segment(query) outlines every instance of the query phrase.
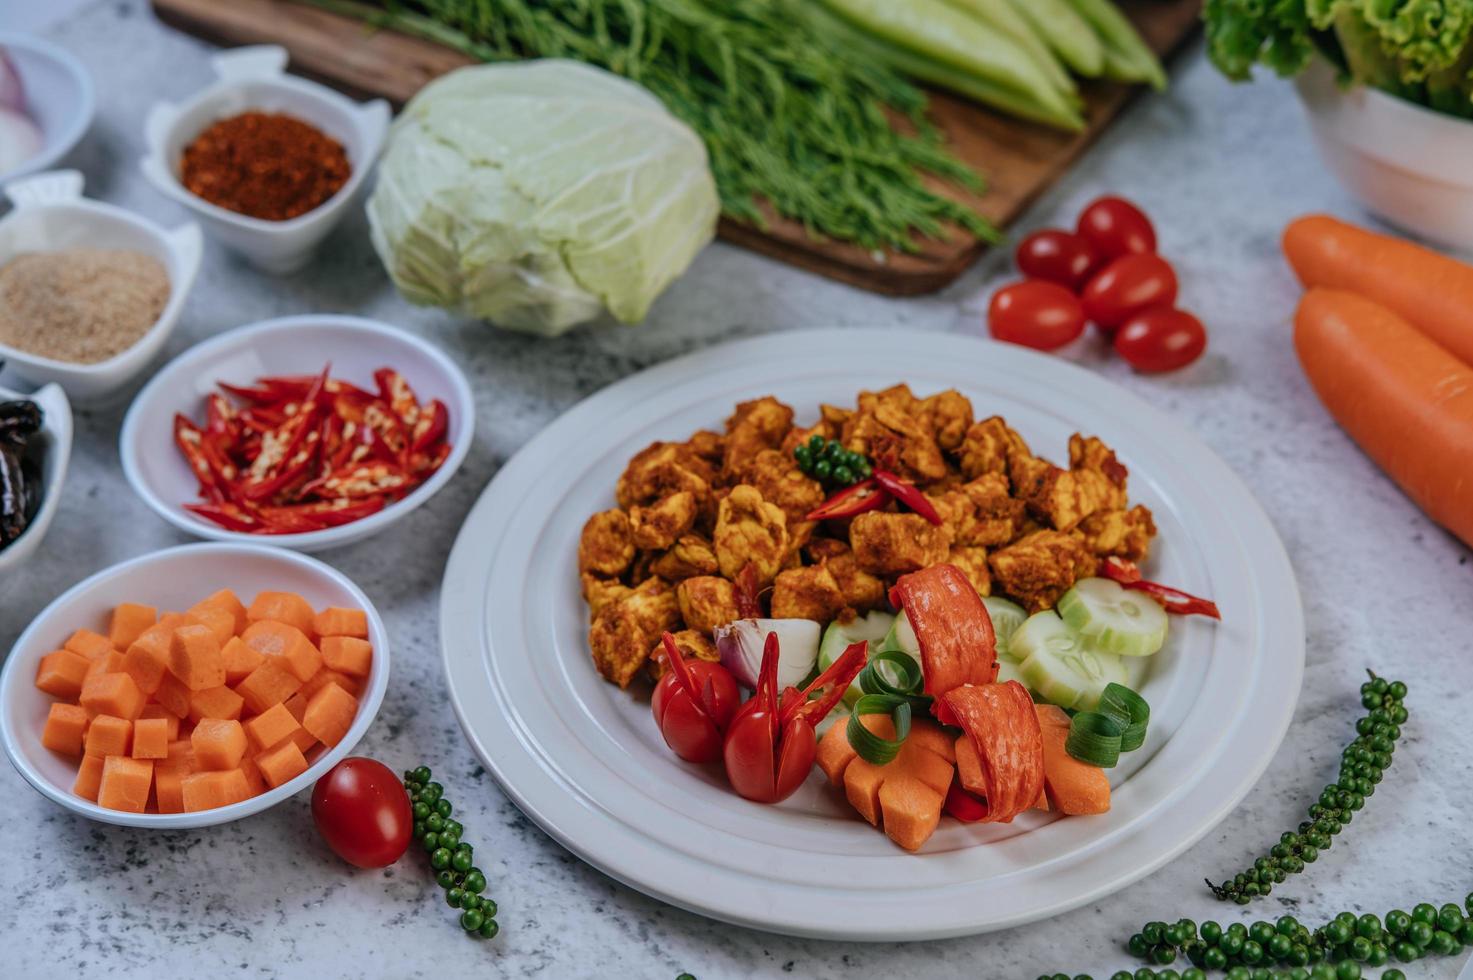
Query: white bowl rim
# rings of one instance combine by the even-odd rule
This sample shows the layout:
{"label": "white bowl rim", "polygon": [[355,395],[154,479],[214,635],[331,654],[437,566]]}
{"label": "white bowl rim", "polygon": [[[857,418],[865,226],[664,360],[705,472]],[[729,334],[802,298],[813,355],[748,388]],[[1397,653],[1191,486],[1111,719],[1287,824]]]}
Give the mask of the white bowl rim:
{"label": "white bowl rim", "polygon": [[[79,195],[73,198],[15,206],[0,222],[0,227],[24,213],[45,210],[58,212],[75,211],[90,212],[130,224],[152,237],[184,270],[178,281],[170,277],[170,294],[165,306],[148,330],[126,349],[103,361],[88,363],[69,362],[30,353],[0,342],[0,358],[77,379],[108,375],[123,367],[143,349],[155,342],[160,334],[172,332],[195,281],[202,261],[202,242],[196,225],[188,222],[170,230],[137,213],[116,205]],[[18,184],[79,173],[73,170],[58,170],[45,173],[32,174],[5,182],[3,191]]]}
{"label": "white bowl rim", "polygon": [[186,533],[221,542],[262,543],[262,536],[228,530],[191,516],[178,505],[163,501],[143,476],[135,458],[142,441],[138,430],[141,407],[179,371],[218,350],[235,347],[256,337],[306,326],[341,326],[415,347],[439,366],[454,388],[456,404],[448,407],[462,418],[463,431],[446,460],[434,474],[408,495],[372,515],[350,523],[317,531],[269,536],[272,544],[282,548],[319,549],[347,543],[374,534],[423,505],[455,475],[468,453],[474,437],[475,401],[468,379],[452,359],[433,343],[382,321],[345,314],[300,314],[278,317],[231,329],[190,347],[165,364],[136,395],[125,416],[119,438],[119,454],[126,479],[141,499],[159,516]]}
{"label": "white bowl rim", "polygon": [[[69,468],[74,436],[74,420],[71,405],[63,387],[55,382],[51,382],[27,394],[0,385],[0,401],[17,400],[31,400],[41,405],[44,415],[41,432],[48,434],[53,442],[47,452],[59,455],[52,466],[52,477],[44,482],[42,503],[35,516],[21,535],[0,551],[0,572],[23,563],[26,559],[8,560],[10,554],[20,554],[18,548],[31,546],[30,536],[36,535],[36,546],[49,529],[58,509]],[[62,410],[58,419],[57,408]]]}
{"label": "white bowl rim", "polygon": [[[263,545],[205,542],[177,546],[134,557],[94,573],[66,590],[43,609],[15,642],[0,673],[0,739],[13,766],[43,796],[80,815],[108,824],[159,829],[186,829],[228,823],[271,808],[314,782],[352,750],[371,726],[386,693],[390,669],[388,632],[373,602],[351,579],[331,566],[307,555]],[[133,813],[105,808],[59,787],[33,769],[18,748],[9,713],[3,711],[12,685],[31,682],[21,675],[19,651],[31,641],[41,621],[54,611],[73,602],[103,582],[145,569],[148,565],[183,553],[211,553],[226,557],[252,554],[300,566],[346,590],[367,614],[377,668],[365,696],[360,696],[358,711],[351,728],[337,744],[327,749],[302,773],[287,782],[237,803],[208,810],[174,814]]]}
{"label": "white bowl rim", "polygon": [[54,141],[47,139],[47,145],[36,156],[25,161],[11,171],[0,173],[0,180],[7,181],[47,170],[73,149],[90,127],[95,111],[95,87],[92,79],[80,60],[55,44],[31,34],[0,31],[0,47],[25,48],[55,61],[77,80],[81,93],[79,110]]}

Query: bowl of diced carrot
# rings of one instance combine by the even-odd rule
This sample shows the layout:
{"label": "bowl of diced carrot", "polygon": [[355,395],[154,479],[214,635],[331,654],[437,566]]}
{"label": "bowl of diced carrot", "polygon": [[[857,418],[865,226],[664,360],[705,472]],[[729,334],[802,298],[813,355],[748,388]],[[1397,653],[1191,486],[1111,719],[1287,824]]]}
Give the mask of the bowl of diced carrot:
{"label": "bowl of diced carrot", "polygon": [[0,737],[14,766],[40,793],[75,812],[99,821],[130,826],[185,828],[228,822],[263,810],[310,786],[358,743],[381,705],[389,674],[389,648],[383,624],[366,595],[336,569],[295,552],[255,545],[201,544],[173,548],[116,565],[81,582],[51,603],[17,640],[0,675]]}

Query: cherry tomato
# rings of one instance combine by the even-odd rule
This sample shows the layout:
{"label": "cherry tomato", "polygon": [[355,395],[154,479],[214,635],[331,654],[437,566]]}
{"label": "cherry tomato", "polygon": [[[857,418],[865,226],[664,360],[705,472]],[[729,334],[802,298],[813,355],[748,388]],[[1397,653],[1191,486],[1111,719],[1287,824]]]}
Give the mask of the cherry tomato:
{"label": "cherry tomato", "polygon": [[1113,335],[1116,329],[1137,312],[1160,306],[1170,307],[1176,301],[1178,285],[1174,271],[1168,262],[1154,254],[1132,254],[1115,259],[1087,283],[1081,295],[1084,313],[1108,335]]}
{"label": "cherry tomato", "polygon": [[1128,254],[1153,253],[1156,249],[1156,235],[1151,222],[1141,210],[1121,197],[1107,196],[1094,201],[1082,211],[1077,226],[1078,234],[1090,242],[1102,259],[1109,260]]}
{"label": "cherry tomato", "polygon": [[671,665],[655,689],[651,702],[652,713],[668,746],[682,760],[698,763],[712,762],[721,756],[722,735],[741,702],[740,691],[731,673],[719,663],[690,659],[684,661],[693,692],[685,687],[677,669]]}
{"label": "cherry tomato", "polygon": [[341,761],[316,783],[312,794],[311,809],[318,831],[332,850],[348,863],[364,868],[384,867],[397,861],[409,845],[414,817],[409,798],[398,776],[385,765],[369,758],[351,756]]}
{"label": "cherry tomato", "polygon": [[1083,332],[1085,324],[1084,310],[1078,298],[1067,289],[1055,283],[1038,280],[1029,280],[1007,286],[997,291],[990,302],[988,317],[990,332],[997,339],[1042,350],[1053,350],[1074,340]]}
{"label": "cherry tomato", "polygon": [[1099,263],[1100,255],[1089,241],[1079,235],[1056,229],[1045,229],[1033,233],[1024,238],[1015,252],[1015,261],[1021,273],[1029,279],[1046,280],[1076,291]]}
{"label": "cherry tomato", "polygon": [[1135,314],[1116,333],[1114,343],[1115,350],[1137,371],[1149,373],[1169,371],[1183,367],[1197,359],[1205,349],[1207,341],[1206,331],[1201,322],[1192,314],[1174,308],[1160,307]]}

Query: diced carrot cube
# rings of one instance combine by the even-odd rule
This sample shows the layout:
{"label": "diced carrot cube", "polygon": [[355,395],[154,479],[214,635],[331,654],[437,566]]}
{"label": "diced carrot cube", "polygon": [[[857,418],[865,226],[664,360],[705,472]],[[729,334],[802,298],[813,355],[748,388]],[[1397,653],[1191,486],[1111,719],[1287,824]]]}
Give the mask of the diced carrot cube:
{"label": "diced carrot cube", "polygon": [[167,765],[188,772],[194,772],[200,770],[193,746],[192,738],[180,738],[169,742],[167,749]]}
{"label": "diced carrot cube", "polygon": [[181,788],[182,804],[184,812],[194,812],[225,806],[247,799],[250,794],[245,775],[239,768],[225,770],[193,773],[184,777]]}
{"label": "diced carrot cube", "polygon": [[40,659],[35,680],[35,686],[45,692],[59,698],[74,699],[80,694],[81,686],[92,662],[82,655],[73,651],[62,649],[47,654]]}
{"label": "diced carrot cube", "polygon": [[167,741],[172,741],[178,738],[180,718],[172,713],[162,704],[151,702],[144,706],[138,720],[149,719],[161,719],[166,723]]}
{"label": "diced carrot cube", "polygon": [[90,660],[96,659],[115,649],[113,645],[108,638],[91,630],[79,629],[73,633],[64,645],[64,648],[85,656]]}
{"label": "diced carrot cube", "polygon": [[240,637],[246,645],[293,674],[301,681],[307,681],[321,668],[322,658],[319,650],[315,647],[302,630],[290,624],[272,620],[254,621]]}
{"label": "diced carrot cube", "polygon": [[372,646],[367,640],[343,636],[327,636],[321,642],[321,651],[324,663],[329,667],[340,672],[362,678],[368,676],[372,660]]}
{"label": "diced carrot cube", "polygon": [[313,630],[320,637],[340,636],[357,638],[366,640],[368,636],[367,616],[365,610],[336,607],[329,607],[318,613],[314,619]]}
{"label": "diced carrot cube", "polygon": [[149,798],[153,775],[153,761],[141,760],[118,755],[105,757],[97,801],[100,806],[117,810],[139,813],[144,812]]}
{"label": "diced carrot cube", "polygon": [[78,705],[55,702],[50,705],[48,716],[42,731],[41,741],[44,746],[54,751],[74,756],[83,754],[84,735],[89,723],[89,716],[86,709]]}
{"label": "diced carrot cube", "polygon": [[133,723],[133,740],[131,754],[133,758],[146,759],[166,759],[169,740],[168,721],[163,718],[141,718]]}
{"label": "diced carrot cube", "polygon": [[196,726],[191,736],[195,757],[201,770],[222,771],[236,768],[247,748],[247,739],[241,724],[235,720],[213,719],[202,719]]}
{"label": "diced carrot cube", "polygon": [[145,631],[153,626],[157,620],[157,611],[155,607],[132,603],[122,603],[113,610],[110,621],[108,639],[112,647],[118,650],[126,650]]}
{"label": "diced carrot cube", "polygon": [[238,636],[232,636],[222,648],[222,655],[225,661],[227,684],[233,686],[240,682],[264,662],[264,658],[260,653],[246,645]]}
{"label": "diced carrot cube", "polygon": [[176,813],[183,812],[182,783],[188,771],[175,767],[171,768],[165,760],[155,764],[155,796],[158,813]]}
{"label": "diced carrot cube", "polygon": [[95,715],[109,714],[121,718],[132,720],[138,717],[147,698],[129,674],[120,672],[111,672],[92,676],[85,681],[79,699],[82,706]]}
{"label": "diced carrot cube", "polygon": [[185,613],[169,611],[165,611],[160,615],[157,623],[155,624],[157,628],[170,632],[182,625],[187,625],[190,621]]}
{"label": "diced carrot cube", "polygon": [[315,614],[310,604],[299,595],[287,592],[276,592],[267,591],[258,594],[247,611],[247,617],[251,622],[272,621],[292,626],[304,634],[310,633],[314,627]]}
{"label": "diced carrot cube", "polygon": [[361,687],[359,680],[325,666],[303,685],[301,692],[308,700],[329,683],[335,684],[347,692],[357,697]]}
{"label": "diced carrot cube", "polygon": [[282,703],[277,703],[258,715],[243,722],[244,729],[260,751],[274,747],[300,728],[299,723]]}
{"label": "diced carrot cube", "polygon": [[152,695],[157,692],[168,669],[173,632],[155,627],[144,631],[127,649],[122,658],[121,669],[132,677],[145,694]]}
{"label": "diced carrot cube", "polygon": [[308,769],[307,760],[296,744],[288,740],[276,747],[257,756],[256,763],[261,774],[269,785],[274,788],[287,782]]}
{"label": "diced carrot cube", "polygon": [[240,718],[244,702],[243,698],[229,687],[223,686],[192,692],[190,702],[189,719],[197,724],[204,719],[236,719]]}
{"label": "diced carrot cube", "polygon": [[299,690],[303,684],[294,674],[268,660],[233,688],[244,700],[246,710],[252,714],[260,714],[273,705],[283,702]]}
{"label": "diced carrot cube", "polygon": [[123,668],[123,655],[114,650],[110,650],[95,659],[90,660],[87,673],[84,677],[84,685],[87,680],[98,674],[120,672]]}
{"label": "diced carrot cube", "polygon": [[309,699],[304,715],[302,725],[312,736],[330,746],[337,744],[349,730],[356,714],[358,704],[357,699],[335,683],[328,683]]}
{"label": "diced carrot cube", "polygon": [[77,795],[93,802],[97,801],[100,784],[104,766],[104,760],[103,756],[85,755],[82,759],[72,791]]}
{"label": "diced carrot cube", "polygon": [[254,796],[266,791],[268,786],[257,764],[250,756],[246,755],[241,760],[239,768],[245,778],[250,796]]}
{"label": "diced carrot cube", "polygon": [[208,628],[214,636],[217,643],[222,647],[232,638],[236,635],[234,628],[234,618],[228,610],[211,607],[207,607],[187,614],[190,625],[202,625]]}
{"label": "diced carrot cube", "polygon": [[130,750],[133,721],[102,713],[93,719],[86,732],[84,750],[86,754],[104,757],[114,755],[128,755]]}
{"label": "diced carrot cube", "polygon": [[218,591],[191,607],[187,612],[198,615],[201,610],[208,609],[222,610],[230,614],[232,622],[231,635],[238,635],[246,626],[248,622],[245,607],[232,590],[226,588]]}
{"label": "diced carrot cube", "polygon": [[219,643],[211,630],[204,625],[190,624],[175,628],[170,651],[169,670],[192,691],[224,685],[226,678],[224,662]]}
{"label": "diced carrot cube", "polygon": [[177,718],[181,719],[188,718],[192,692],[171,673],[166,672],[158,688],[153,695],[156,702]]}

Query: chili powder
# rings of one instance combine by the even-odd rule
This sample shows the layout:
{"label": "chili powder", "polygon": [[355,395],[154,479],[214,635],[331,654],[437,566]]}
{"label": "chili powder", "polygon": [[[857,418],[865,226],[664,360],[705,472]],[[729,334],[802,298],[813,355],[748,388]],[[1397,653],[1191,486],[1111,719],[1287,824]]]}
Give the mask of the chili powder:
{"label": "chili powder", "polygon": [[310,124],[289,115],[250,111],[215,122],[198,135],[183,151],[181,178],[187,190],[220,207],[259,219],[282,221],[304,214],[331,198],[346,182],[352,171],[342,144]]}

